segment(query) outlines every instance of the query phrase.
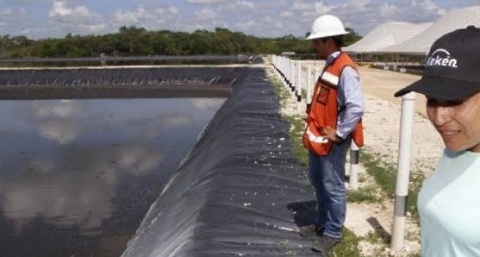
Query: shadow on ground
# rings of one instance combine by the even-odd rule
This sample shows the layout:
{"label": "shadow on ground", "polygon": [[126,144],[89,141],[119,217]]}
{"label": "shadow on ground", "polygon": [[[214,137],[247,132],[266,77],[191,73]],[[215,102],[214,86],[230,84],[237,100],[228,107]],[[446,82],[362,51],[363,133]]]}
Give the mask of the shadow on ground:
{"label": "shadow on ground", "polygon": [[315,220],[315,216],[317,215],[317,211],[316,209],[317,205],[317,201],[313,200],[311,201],[295,202],[287,205],[288,209],[294,212],[294,220],[297,226],[300,227],[313,224]]}

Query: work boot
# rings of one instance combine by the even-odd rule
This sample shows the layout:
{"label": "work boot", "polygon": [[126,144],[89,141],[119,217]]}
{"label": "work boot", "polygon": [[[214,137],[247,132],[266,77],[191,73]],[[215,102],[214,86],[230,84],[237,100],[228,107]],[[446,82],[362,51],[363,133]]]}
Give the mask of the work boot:
{"label": "work boot", "polygon": [[314,246],[312,247],[312,251],[316,252],[320,252],[325,255],[327,255],[332,251],[334,246],[341,242],[343,240],[340,238],[333,238],[329,236],[325,235],[321,235],[323,236],[316,238],[314,242]]}
{"label": "work boot", "polygon": [[299,232],[300,236],[305,237],[303,238],[308,238],[321,237],[323,233],[324,229],[324,227],[322,226],[318,226],[314,224],[309,225],[303,226],[299,228]]}

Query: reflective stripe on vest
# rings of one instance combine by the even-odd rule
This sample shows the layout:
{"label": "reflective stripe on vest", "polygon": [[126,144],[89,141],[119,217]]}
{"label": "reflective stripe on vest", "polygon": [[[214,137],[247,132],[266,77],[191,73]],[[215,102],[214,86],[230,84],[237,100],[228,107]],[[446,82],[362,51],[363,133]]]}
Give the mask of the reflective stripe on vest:
{"label": "reflective stripe on vest", "polygon": [[311,131],[309,127],[308,127],[306,131],[306,132],[308,136],[309,141],[313,143],[317,143],[322,144],[328,143],[328,139],[326,137],[322,136],[317,136],[312,132]]}
{"label": "reflective stripe on vest", "polygon": [[338,86],[339,81],[339,77],[333,74],[326,71],[322,74],[321,79],[323,80],[334,86]]}

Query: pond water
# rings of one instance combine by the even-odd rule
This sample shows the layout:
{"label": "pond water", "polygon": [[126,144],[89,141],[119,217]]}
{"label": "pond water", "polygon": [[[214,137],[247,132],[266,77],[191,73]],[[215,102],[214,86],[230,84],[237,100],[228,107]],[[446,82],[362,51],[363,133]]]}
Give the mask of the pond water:
{"label": "pond water", "polygon": [[198,136],[224,102],[225,98],[168,98],[170,99],[58,100],[0,101],[0,256],[49,256],[119,256],[124,250],[128,241],[134,234],[152,202],[156,199],[172,174],[197,140]]}

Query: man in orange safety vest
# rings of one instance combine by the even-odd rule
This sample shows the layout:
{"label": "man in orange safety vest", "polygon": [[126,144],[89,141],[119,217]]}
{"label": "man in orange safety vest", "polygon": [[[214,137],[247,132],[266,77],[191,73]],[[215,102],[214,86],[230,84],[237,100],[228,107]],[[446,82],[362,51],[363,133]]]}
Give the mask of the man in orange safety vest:
{"label": "man in orange safety vest", "polygon": [[311,103],[307,107],[306,129],[303,135],[303,142],[309,153],[309,177],[316,193],[318,205],[318,214],[314,224],[300,228],[300,235],[315,238],[315,244],[312,250],[327,253],[342,240],[342,228],[345,221],[346,211],[345,169],[346,155],[352,140],[359,146],[363,146],[363,137],[362,118],[364,111],[364,98],[356,65],[346,53],[340,50],[343,43],[343,35],[348,33],[339,19],[332,15],[324,15],[317,18],[307,39],[312,41],[313,47],[318,57],[326,61],[325,66],[315,86]]}

